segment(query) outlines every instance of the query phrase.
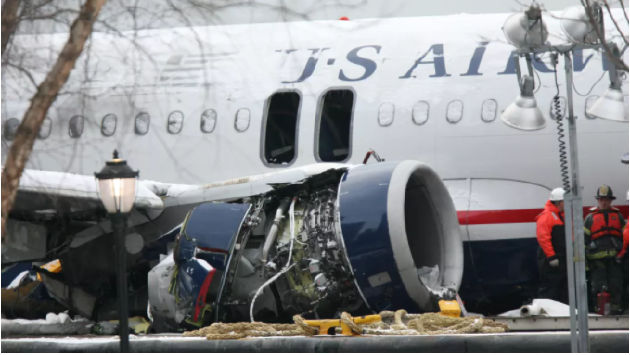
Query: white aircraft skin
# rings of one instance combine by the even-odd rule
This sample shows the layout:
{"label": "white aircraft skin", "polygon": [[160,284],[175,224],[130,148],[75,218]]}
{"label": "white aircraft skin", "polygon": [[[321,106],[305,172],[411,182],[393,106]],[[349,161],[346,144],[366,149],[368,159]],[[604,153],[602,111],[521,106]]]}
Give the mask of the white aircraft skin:
{"label": "white aircraft skin", "polygon": [[[323,94],[332,89],[347,88],[355,93],[349,164],[360,164],[370,148],[387,160],[417,160],[431,165],[445,180],[458,209],[465,242],[527,239],[535,243],[535,218],[547,200],[550,189],[562,185],[556,122],[549,120],[544,130],[520,131],[503,124],[499,115],[520,92],[515,72],[505,74],[514,47],[506,43],[501,27],[509,14],[494,14],[345,21],[298,22],[142,31],[138,35],[142,50],[113,35],[94,33],[88,73],[96,73],[92,82],[83,85],[85,62],[78,63],[65,90],[83,89],[87,95],[61,95],[48,113],[53,125],[50,137],[37,141],[27,168],[90,175],[99,170],[116,148],[134,169],[139,170],[142,179],[181,184],[201,184],[319,163],[317,148],[318,105]],[[584,117],[587,98],[574,92],[580,171],[585,206],[595,206],[594,192],[602,184],[610,184],[627,216],[628,167],[619,160],[629,150],[628,124]],[[266,165],[261,154],[266,102],[276,91],[297,91],[301,98],[297,137],[297,158],[290,164]],[[575,89],[586,96],[600,95],[610,84],[604,70],[600,52],[585,51],[574,59]],[[2,120],[21,116],[28,105],[29,91],[26,79],[15,74],[4,83]],[[557,92],[552,69],[546,56],[543,63],[536,63],[536,100],[548,119],[552,98]],[[552,44],[566,43],[558,21],[545,15]],[[181,133],[167,133],[167,117],[175,110],[185,115]],[[212,134],[200,131],[201,114],[211,108],[218,114]],[[109,113],[117,116],[116,132],[108,138],[101,134],[101,119]],[[134,117],[143,112],[150,114],[149,132],[141,136],[134,132]],[[76,139],[69,136],[70,118],[76,115],[85,116],[84,133]],[[422,100],[429,105],[428,121],[419,124],[413,121],[414,106]],[[562,56],[557,70],[560,96],[567,97]],[[47,36],[21,37],[26,46],[37,47]],[[393,121],[379,122],[379,111],[384,111],[393,105]],[[496,110],[488,109],[482,121],[482,106],[487,99],[496,102]],[[66,34],[49,35],[59,47],[65,40]],[[2,161],[5,162],[8,142],[3,135]],[[628,81],[624,77],[623,88],[627,103]],[[621,18],[621,10],[613,10],[613,16]],[[615,28],[607,16],[607,29]],[[426,55],[412,71],[417,60]]]}

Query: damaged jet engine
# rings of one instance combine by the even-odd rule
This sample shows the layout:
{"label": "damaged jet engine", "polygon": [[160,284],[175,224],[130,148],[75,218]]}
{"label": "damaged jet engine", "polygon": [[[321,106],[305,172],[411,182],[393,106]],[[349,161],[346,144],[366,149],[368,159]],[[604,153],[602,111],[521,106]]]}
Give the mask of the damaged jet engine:
{"label": "damaged jet engine", "polygon": [[[192,209],[178,228],[161,238],[175,238],[171,253],[149,272],[148,282],[149,313],[156,331],[165,331],[203,326],[213,322],[259,321],[272,322],[290,321],[293,315],[300,314],[306,318],[337,318],[342,311],[360,314],[401,309],[415,312],[436,310],[440,297],[452,297],[460,285],[463,269],[463,251],[459,225],[453,203],[440,177],[429,166],[412,161],[382,163],[329,170],[296,182],[275,184],[269,192],[232,201],[201,203]],[[192,190],[179,196],[185,200],[185,195],[199,193]]]}

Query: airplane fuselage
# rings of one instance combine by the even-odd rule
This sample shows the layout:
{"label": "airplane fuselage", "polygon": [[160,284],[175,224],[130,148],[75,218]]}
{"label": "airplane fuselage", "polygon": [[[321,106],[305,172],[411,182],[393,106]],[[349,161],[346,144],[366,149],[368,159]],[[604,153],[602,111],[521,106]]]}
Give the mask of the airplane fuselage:
{"label": "airplane fuselage", "polygon": [[[89,60],[78,63],[65,90],[49,111],[50,135],[36,142],[28,168],[88,174],[98,171],[115,148],[144,179],[171,183],[200,184],[323,162],[360,163],[371,148],[387,160],[415,159],[433,167],[445,181],[456,204],[464,240],[470,247],[466,266],[499,284],[503,276],[491,276],[504,262],[510,276],[520,274],[525,281],[535,278],[534,216],[542,209],[550,189],[561,185],[557,123],[551,120],[552,97],[558,92],[566,104],[567,91],[562,62],[558,64],[557,86],[553,66],[548,57],[535,57],[537,103],[547,118],[547,127],[537,131],[520,131],[501,123],[500,114],[520,92],[512,57],[514,48],[505,42],[501,28],[507,14],[346,21],[332,21],[222,26],[141,31],[136,45],[107,34],[93,33]],[[577,118],[578,148],[585,207],[595,205],[593,195],[600,184],[609,184],[621,202],[628,187],[627,167],[619,159],[628,149],[628,124],[589,118],[584,111],[609,84],[605,71],[610,64],[597,52],[577,49],[573,54],[574,87],[574,113]],[[3,123],[12,118],[20,118],[28,106],[29,90],[24,77],[17,74],[3,82]],[[283,132],[282,142],[268,146],[271,112],[274,94],[293,95],[296,110],[285,115],[295,129]],[[327,111],[326,104],[331,92],[340,94],[334,105],[349,105],[349,129],[324,127],[322,122],[336,119],[335,111]],[[558,21],[545,17],[551,34],[562,34]],[[37,48],[35,37],[22,36],[27,48]],[[552,44],[563,42],[556,36],[550,36]],[[3,133],[3,148],[11,144]],[[627,96],[627,77],[622,86]],[[2,151],[3,163],[8,149]]]}

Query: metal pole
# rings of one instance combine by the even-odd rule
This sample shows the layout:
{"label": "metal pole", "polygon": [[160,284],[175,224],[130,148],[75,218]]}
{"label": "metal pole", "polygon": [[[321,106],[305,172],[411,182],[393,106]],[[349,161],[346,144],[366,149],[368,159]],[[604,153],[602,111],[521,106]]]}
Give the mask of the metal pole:
{"label": "metal pole", "polygon": [[567,276],[569,297],[570,315],[571,337],[571,349],[572,353],[578,353],[578,337],[577,328],[578,322],[576,316],[576,301],[575,272],[573,258],[574,253],[573,236],[572,193],[568,190],[564,196],[564,214],[566,250]]}
{"label": "metal pole", "polygon": [[513,59],[515,63],[515,69],[517,76],[517,80],[520,88],[522,75],[520,65],[520,55],[516,54],[515,54],[513,58]]}
{"label": "metal pole", "polygon": [[129,314],[128,309],[128,293],[127,286],[126,263],[126,258],[125,235],[124,231],[126,224],[127,217],[121,213],[110,215],[115,238],[116,248],[117,276],[117,280],[119,315],[119,326],[120,348],[120,353],[128,353],[129,349],[128,318]]}
{"label": "metal pole", "polygon": [[577,304],[578,316],[578,327],[579,331],[578,346],[580,352],[590,352],[589,332],[588,323],[588,302],[586,281],[585,252],[583,222],[583,209],[579,176],[579,168],[576,125],[574,114],[573,101],[573,75],[571,53],[566,52],[565,55],[565,68],[567,87],[567,101],[569,113],[568,120],[570,155],[572,178],[572,191],[573,233],[575,249],[574,264],[575,262],[575,280]]}

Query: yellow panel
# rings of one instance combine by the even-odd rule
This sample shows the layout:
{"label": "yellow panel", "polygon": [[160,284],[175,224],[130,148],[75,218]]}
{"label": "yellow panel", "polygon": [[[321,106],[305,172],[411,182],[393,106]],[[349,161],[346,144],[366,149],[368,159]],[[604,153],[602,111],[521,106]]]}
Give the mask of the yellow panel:
{"label": "yellow panel", "polygon": [[449,301],[441,300],[440,302],[439,300],[439,305],[441,312],[440,311],[441,314],[446,316],[459,318],[461,314],[461,310],[457,302],[458,301]]}

